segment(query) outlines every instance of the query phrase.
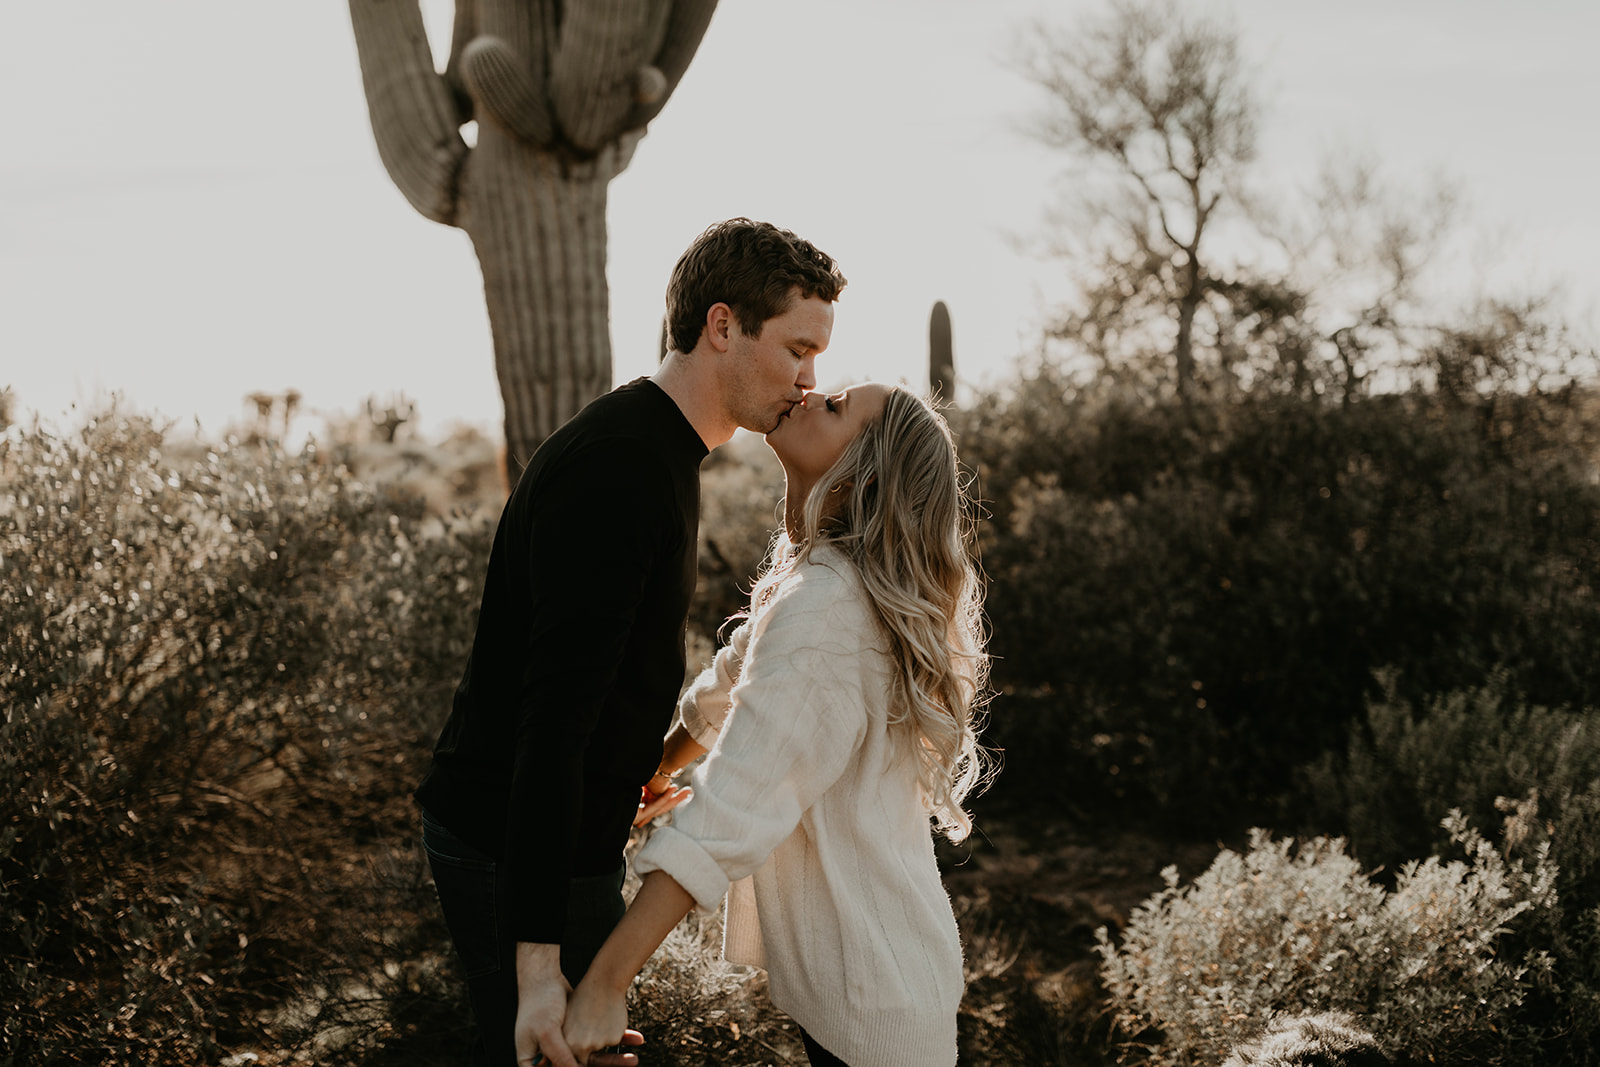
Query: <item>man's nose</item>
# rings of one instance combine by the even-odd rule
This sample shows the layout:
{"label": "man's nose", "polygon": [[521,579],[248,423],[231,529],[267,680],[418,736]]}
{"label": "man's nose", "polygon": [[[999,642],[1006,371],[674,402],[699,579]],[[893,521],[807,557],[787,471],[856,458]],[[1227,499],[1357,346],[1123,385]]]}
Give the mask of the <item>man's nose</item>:
{"label": "man's nose", "polygon": [[804,357],[801,361],[795,384],[803,390],[809,391],[815,388],[816,380],[814,370],[815,354]]}

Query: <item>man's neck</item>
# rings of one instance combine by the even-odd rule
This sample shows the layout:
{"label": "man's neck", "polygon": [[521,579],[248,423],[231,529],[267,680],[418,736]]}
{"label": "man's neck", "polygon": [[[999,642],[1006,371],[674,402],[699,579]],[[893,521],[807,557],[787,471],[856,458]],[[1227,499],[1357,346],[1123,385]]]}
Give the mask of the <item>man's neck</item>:
{"label": "man's neck", "polygon": [[673,400],[710,451],[731,439],[737,426],[720,401],[720,394],[709,372],[710,361],[695,359],[674,351],[668,354],[651,380]]}

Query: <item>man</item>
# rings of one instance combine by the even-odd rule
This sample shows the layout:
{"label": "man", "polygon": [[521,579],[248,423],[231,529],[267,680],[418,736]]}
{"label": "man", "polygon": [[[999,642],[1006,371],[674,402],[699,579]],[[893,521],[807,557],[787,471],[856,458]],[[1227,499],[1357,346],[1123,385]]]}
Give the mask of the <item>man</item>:
{"label": "man", "polygon": [[[505,507],[493,544],[473,648],[428,772],[416,792],[438,895],[464,971],[476,1020],[475,1063],[502,1066],[544,1059],[558,1067],[576,1067],[561,1034],[567,996],[622,913],[623,848],[641,800],[666,792],[675,767],[663,767],[663,743],[683,677],[685,619],[695,584],[699,461],[740,427],[766,434],[815,384],[814,359],[830,342],[834,302],[845,283],[832,259],[787,231],[741,218],[708,228],[678,260],[667,291],[670,351],[653,378],[636,380],[591,403],[536,450]],[[633,1054],[615,1054],[591,1063],[632,1064]]]}

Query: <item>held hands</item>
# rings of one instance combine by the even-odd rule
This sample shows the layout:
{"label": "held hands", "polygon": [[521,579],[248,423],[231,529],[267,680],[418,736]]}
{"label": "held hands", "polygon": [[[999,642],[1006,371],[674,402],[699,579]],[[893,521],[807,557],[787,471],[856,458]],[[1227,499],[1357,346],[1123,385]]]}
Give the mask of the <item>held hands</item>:
{"label": "held hands", "polygon": [[559,946],[518,943],[518,1009],[515,1026],[514,1043],[518,1067],[537,1064],[541,1067],[636,1067],[639,1058],[632,1052],[598,1053],[597,1049],[619,1044],[640,1045],[644,1039],[639,1032],[626,1029],[625,995],[616,996],[603,1015],[597,1015],[590,1006],[572,1032],[577,1043],[572,1045],[562,1031],[576,1025],[568,1005],[581,1003],[559,970]]}
{"label": "held hands", "polygon": [[568,1002],[562,1039],[578,1064],[593,1067],[633,1067],[639,1061],[634,1053],[596,1053],[598,1049],[619,1044],[638,1046],[643,1043],[643,1037],[638,1031],[627,1029],[625,994],[601,989],[598,983],[582,981]]}

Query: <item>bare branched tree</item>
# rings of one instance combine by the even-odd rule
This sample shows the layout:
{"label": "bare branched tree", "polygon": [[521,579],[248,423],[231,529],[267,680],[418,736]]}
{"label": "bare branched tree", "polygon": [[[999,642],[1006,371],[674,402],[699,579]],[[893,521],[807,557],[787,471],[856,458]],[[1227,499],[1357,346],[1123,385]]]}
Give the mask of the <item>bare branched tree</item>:
{"label": "bare branched tree", "polygon": [[1337,396],[1344,404],[1370,392],[1420,388],[1462,398],[1550,388],[1577,379],[1588,355],[1551,316],[1548,296],[1450,301],[1435,286],[1463,234],[1458,198],[1448,182],[1396,183],[1357,153],[1330,157],[1309,196],[1257,199],[1246,192],[1257,149],[1258,102],[1234,26],[1173,0],[1110,0],[1109,11],[1063,28],[1036,23],[1022,47],[1023,71],[1046,92],[1035,134],[1077,163],[1079,214],[1069,223],[1063,248],[1082,270],[1081,300],[1060,318],[1053,333],[1092,358],[1101,376],[1147,395],[1229,394],[1249,390]]}
{"label": "bare branched tree", "polygon": [[[640,138],[680,81],[709,24],[716,0],[457,0],[449,62],[442,76],[434,67],[417,0],[349,0],[369,111],[381,158],[395,184],[415,209],[430,220],[464,229],[473,241],[482,268],[505,419],[509,475],[513,480],[538,444],[589,400],[610,388],[612,373],[605,266],[607,186],[627,165]],[[468,147],[460,128],[472,119],[480,119],[475,147]]]}
{"label": "bare branched tree", "polygon": [[1386,375],[1389,388],[1400,385],[1432,318],[1425,283],[1429,269],[1441,256],[1459,223],[1459,200],[1454,189],[1441,180],[1411,190],[1390,181],[1370,159],[1347,152],[1326,162],[1310,199],[1310,219],[1299,234],[1288,239],[1297,285],[1306,295],[1330,359],[1329,384],[1346,404],[1372,388],[1375,378]]}
{"label": "bare branched tree", "polygon": [[1145,330],[1151,322],[1166,322],[1163,340],[1171,361],[1161,375],[1184,397],[1196,388],[1200,322],[1209,305],[1214,313],[1207,325],[1212,342],[1229,307],[1225,278],[1214,262],[1210,240],[1220,216],[1241,206],[1240,176],[1255,155],[1257,109],[1232,27],[1181,8],[1171,0],[1113,0],[1109,16],[1086,19],[1069,30],[1038,24],[1025,51],[1025,72],[1046,91],[1047,107],[1036,128],[1041,141],[1087,161],[1109,185],[1109,191],[1085,196],[1101,225],[1090,257],[1097,262],[1098,280],[1088,287],[1083,306],[1064,320],[1060,333],[1081,343],[1108,366],[1150,342]]}

